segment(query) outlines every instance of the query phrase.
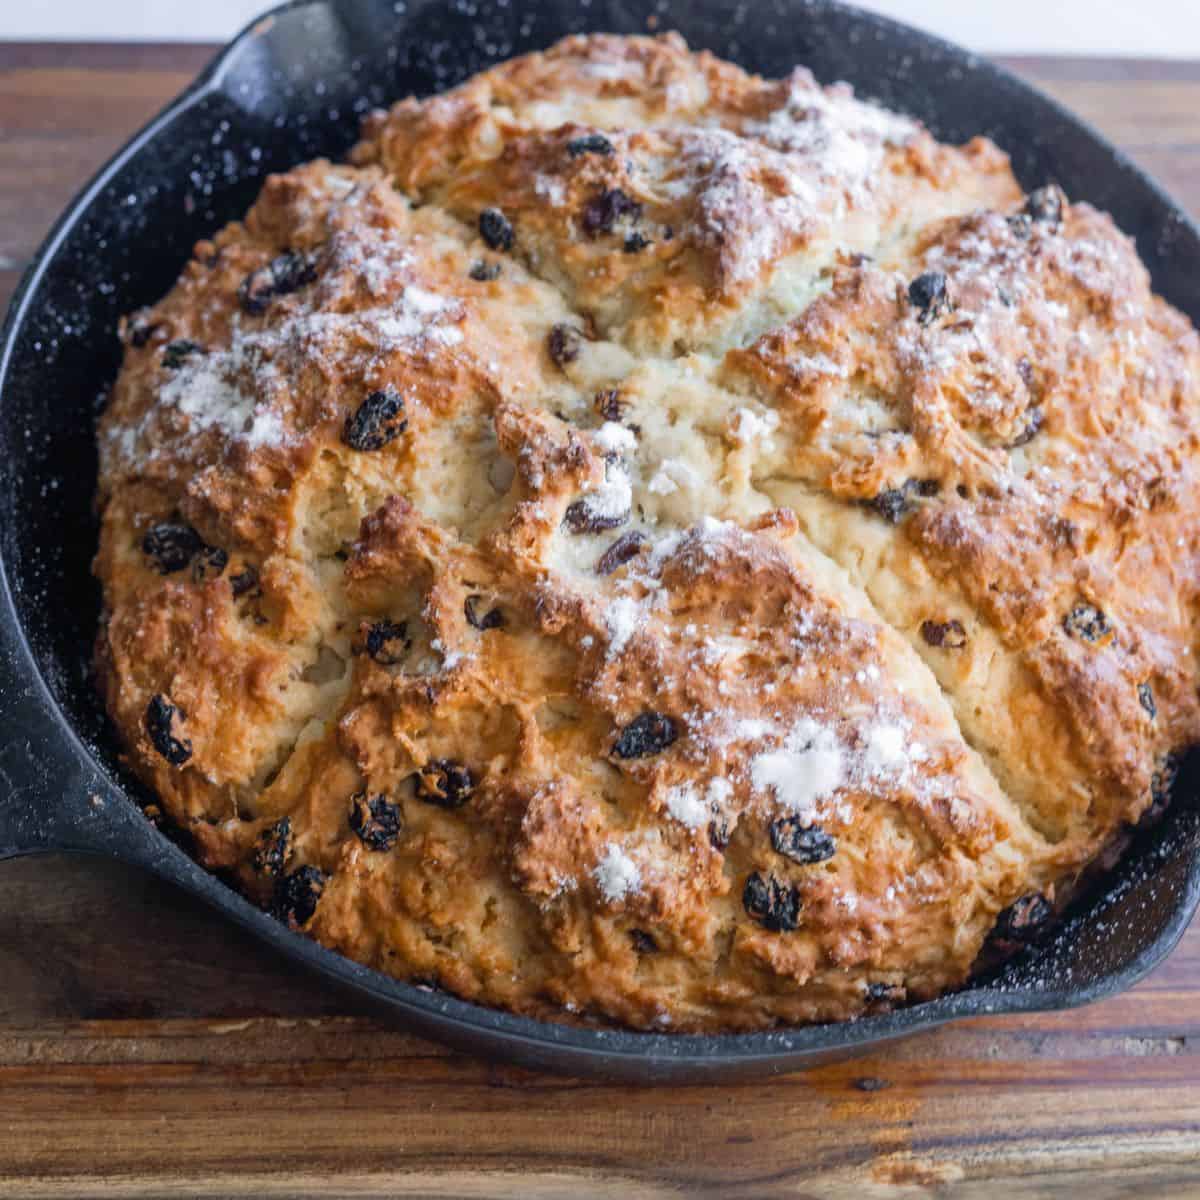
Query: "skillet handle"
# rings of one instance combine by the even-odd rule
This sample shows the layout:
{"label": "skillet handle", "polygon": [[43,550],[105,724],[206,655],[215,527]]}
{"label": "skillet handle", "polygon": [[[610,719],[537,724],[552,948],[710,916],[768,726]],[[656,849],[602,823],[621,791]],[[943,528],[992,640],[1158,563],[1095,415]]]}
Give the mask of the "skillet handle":
{"label": "skillet handle", "polygon": [[98,853],[149,866],[155,856],[156,837],[148,821],[99,769],[52,698],[14,621],[0,622],[0,860],[36,853],[63,852]]}

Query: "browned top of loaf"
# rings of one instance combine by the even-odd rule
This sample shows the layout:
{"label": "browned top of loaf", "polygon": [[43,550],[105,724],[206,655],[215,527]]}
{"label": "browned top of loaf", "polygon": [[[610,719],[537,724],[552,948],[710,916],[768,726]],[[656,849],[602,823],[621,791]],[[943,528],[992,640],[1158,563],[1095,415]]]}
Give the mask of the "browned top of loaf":
{"label": "browned top of loaf", "polygon": [[172,293],[125,323],[126,360],[100,427],[102,538],[97,564],[107,603],[97,654],[110,712],[140,773],[203,858],[306,933],[372,966],[522,1012],[690,1031],[837,1019],[941,991],[965,979],[1002,911],[1032,893],[1057,902],[1164,790],[1172,752],[1196,740],[1196,333],[1152,292],[1133,248],[1104,215],[1045,190],[1026,203],[1000,151],[982,139],[958,149],[803,72],[768,82],[667,37],[576,37],[370,119],[349,167],[316,162],[270,179],[246,218],[201,244]]}

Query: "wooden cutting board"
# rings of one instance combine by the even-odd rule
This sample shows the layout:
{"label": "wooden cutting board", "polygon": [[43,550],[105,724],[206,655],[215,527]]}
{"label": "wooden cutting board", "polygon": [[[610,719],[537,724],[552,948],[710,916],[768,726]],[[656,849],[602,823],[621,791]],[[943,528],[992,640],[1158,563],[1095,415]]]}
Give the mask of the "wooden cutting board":
{"label": "wooden cutting board", "polygon": [[[436,1196],[765,1197],[1062,1196],[1200,1196],[1200,927],[1189,934],[1169,962],[1133,992],[1076,1013],[966,1022],[858,1061],[759,1084],[651,1090],[603,1086],[501,1068],[452,1053],[367,1018],[319,982],[284,965],[179,892],[112,863],[56,857],[0,865],[0,1193],[42,1196]],[[211,47],[0,46],[0,303],[4,302],[51,220],[94,168],[201,68]],[[1200,213],[1200,64],[1024,59],[1009,64],[1089,118]]]}

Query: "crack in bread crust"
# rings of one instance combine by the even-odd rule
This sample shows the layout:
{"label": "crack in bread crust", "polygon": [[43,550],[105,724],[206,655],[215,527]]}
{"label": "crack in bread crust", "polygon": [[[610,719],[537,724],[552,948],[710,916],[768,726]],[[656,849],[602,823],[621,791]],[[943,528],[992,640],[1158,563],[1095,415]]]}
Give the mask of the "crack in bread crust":
{"label": "crack in bread crust", "polygon": [[980,138],[959,149],[802,72],[771,82],[664,38],[576,37],[370,119],[347,167],[317,161],[271,178],[246,218],[202,242],[170,295],[124,322],[125,362],[100,426],[102,534],[96,566],[107,604],[96,655],[107,704],[136,768],[205,861],[310,936],[378,969],[531,1015],[695,1032],[835,1020],[938,994],[966,979],[1003,912],[1035,892],[1053,906],[1161,793],[1168,755],[1196,740],[1196,333],[1152,293],[1131,246],[1102,215],[1046,189],[1025,201],[1000,150]]}

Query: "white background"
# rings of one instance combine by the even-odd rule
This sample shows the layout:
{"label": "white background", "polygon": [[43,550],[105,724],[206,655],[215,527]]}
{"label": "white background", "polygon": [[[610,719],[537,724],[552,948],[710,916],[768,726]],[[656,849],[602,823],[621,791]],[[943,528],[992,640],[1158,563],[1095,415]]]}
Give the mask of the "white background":
{"label": "white background", "polygon": [[[933,31],[985,53],[1022,52],[1128,55],[1200,58],[1200,0],[859,0],[860,4]],[[225,40],[271,4],[271,0],[0,0],[0,39]]]}

